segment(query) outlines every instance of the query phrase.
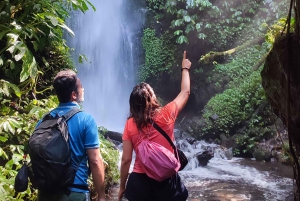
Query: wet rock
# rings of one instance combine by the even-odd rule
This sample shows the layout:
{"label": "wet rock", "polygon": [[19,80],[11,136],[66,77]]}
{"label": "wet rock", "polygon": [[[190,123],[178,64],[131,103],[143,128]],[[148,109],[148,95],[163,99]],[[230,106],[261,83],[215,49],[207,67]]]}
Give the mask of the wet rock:
{"label": "wet rock", "polygon": [[181,139],[182,137],[182,132],[178,129],[174,129],[174,133],[175,139]]}
{"label": "wet rock", "polygon": [[112,131],[107,131],[104,136],[106,139],[108,138],[112,140],[117,142],[122,143],[122,134],[118,132]]}
{"label": "wet rock", "polygon": [[268,162],[271,161],[272,155],[271,151],[270,151],[267,149],[265,149],[261,147],[260,147],[256,149],[255,150],[253,153],[253,157],[258,161],[264,161]]}
{"label": "wet rock", "polygon": [[224,152],[225,155],[228,160],[231,160],[233,157],[233,153],[232,148],[228,148],[230,149],[226,149]]}
{"label": "wet rock", "polygon": [[220,135],[220,144],[222,147],[229,148],[234,147],[236,146],[236,142],[232,136],[228,137],[224,134],[224,133]]}
{"label": "wet rock", "polygon": [[224,147],[220,146],[221,147],[216,148],[214,151],[216,157],[219,158],[230,160],[233,158],[233,153],[232,148],[226,149],[228,148]]}
{"label": "wet rock", "polygon": [[213,158],[213,154],[212,153],[208,151],[205,151],[197,155],[197,158],[200,166],[206,166],[211,158]]}

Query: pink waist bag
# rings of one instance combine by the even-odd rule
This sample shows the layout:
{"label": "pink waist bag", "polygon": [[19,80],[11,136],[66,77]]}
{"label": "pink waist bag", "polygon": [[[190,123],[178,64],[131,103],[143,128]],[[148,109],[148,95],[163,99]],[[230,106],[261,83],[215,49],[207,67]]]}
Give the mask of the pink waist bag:
{"label": "pink waist bag", "polygon": [[137,154],[140,160],[143,165],[143,168],[145,172],[149,177],[154,179],[158,181],[162,181],[170,177],[176,173],[177,173],[180,167],[180,163],[172,152],[167,149],[161,145],[155,142],[149,141],[148,139],[144,139],[138,147],[138,152]]}

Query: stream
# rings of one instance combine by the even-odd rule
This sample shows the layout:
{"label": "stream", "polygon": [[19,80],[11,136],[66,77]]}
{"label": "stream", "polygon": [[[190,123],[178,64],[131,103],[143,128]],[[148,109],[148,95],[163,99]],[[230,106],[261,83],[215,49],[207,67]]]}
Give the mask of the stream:
{"label": "stream", "polygon": [[[189,163],[184,170],[179,172],[180,175],[189,192],[188,201],[293,201],[293,172],[292,167],[285,165],[273,160],[270,162],[259,162],[254,159],[237,158],[235,157],[229,160],[225,158],[221,148],[219,145],[202,141],[195,141],[191,146],[186,140],[181,138],[177,143],[189,159]],[[208,164],[204,167],[200,166],[196,156],[197,154],[206,150],[212,150],[214,154],[213,158],[209,160]],[[112,190],[112,196],[110,201],[117,200],[117,188]],[[122,143],[118,147],[122,150]],[[133,163],[131,165],[130,172],[132,171]],[[190,145],[190,146],[182,146],[184,145]]]}
{"label": "stream", "polygon": [[189,190],[189,200],[195,201],[199,200],[203,201],[208,200],[233,201],[240,201],[244,200],[251,201],[263,201],[268,200],[289,201],[293,201],[293,183],[292,179],[293,175],[292,168],[281,164],[277,162],[258,162],[253,159],[234,158],[230,160],[226,160],[214,157],[209,162],[207,166],[203,167],[198,167],[192,170],[187,170],[180,173],[186,186]]}

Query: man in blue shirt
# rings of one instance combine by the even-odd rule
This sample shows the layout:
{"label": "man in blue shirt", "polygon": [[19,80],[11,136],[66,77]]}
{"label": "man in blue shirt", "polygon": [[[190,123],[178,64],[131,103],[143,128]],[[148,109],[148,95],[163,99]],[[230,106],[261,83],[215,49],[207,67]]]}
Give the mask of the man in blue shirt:
{"label": "man in blue shirt", "polygon": [[[79,112],[72,117],[67,123],[69,132],[69,141],[71,152],[72,167],[77,168],[78,166],[74,181],[73,186],[69,188],[71,192],[69,196],[63,192],[55,194],[50,194],[39,191],[38,196],[38,201],[84,201],[89,200],[89,190],[80,187],[88,187],[87,181],[89,174],[89,169],[87,165],[88,160],[93,179],[93,183],[98,195],[98,201],[105,201],[104,168],[102,157],[99,148],[100,142],[99,142],[97,125],[93,117],[89,114],[85,112]],[[60,103],[58,107],[51,111],[50,114],[54,116],[58,114],[61,116],[70,110],[70,109],[75,107],[80,108],[79,103],[83,102],[84,98],[84,90],[79,79],[74,71],[70,70],[65,70],[59,72],[54,79],[53,86]]]}

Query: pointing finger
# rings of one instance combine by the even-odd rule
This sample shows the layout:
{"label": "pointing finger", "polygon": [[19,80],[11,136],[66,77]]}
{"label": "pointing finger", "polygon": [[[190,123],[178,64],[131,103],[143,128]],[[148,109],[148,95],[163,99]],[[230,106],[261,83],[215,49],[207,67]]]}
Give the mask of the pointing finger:
{"label": "pointing finger", "polygon": [[183,56],[183,60],[187,59],[186,58],[186,51],[184,51]]}

